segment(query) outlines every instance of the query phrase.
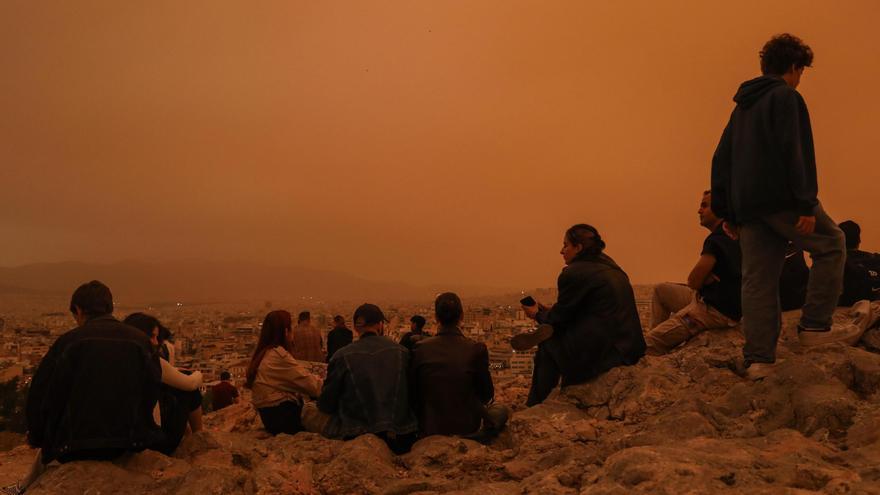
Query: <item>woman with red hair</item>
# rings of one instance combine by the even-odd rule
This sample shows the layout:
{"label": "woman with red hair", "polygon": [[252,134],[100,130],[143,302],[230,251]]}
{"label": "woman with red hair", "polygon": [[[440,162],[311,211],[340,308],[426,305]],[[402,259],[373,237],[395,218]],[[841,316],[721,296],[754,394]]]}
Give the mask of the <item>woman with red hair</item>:
{"label": "woman with red hair", "polygon": [[320,393],[322,383],[320,378],[312,374],[292,356],[292,328],[290,312],[278,310],[268,313],[263,322],[259,340],[246,374],[246,387],[252,389],[252,401],[260,416],[266,430],[274,435],[280,433],[294,434],[302,430],[301,415],[304,396],[317,397]]}

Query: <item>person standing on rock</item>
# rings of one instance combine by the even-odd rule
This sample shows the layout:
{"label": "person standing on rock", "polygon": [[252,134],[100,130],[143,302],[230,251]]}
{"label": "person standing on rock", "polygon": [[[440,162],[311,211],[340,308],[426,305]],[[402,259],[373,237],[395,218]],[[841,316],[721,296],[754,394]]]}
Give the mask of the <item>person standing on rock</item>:
{"label": "person standing on rock", "polygon": [[316,404],[307,404],[303,412],[303,422],[307,431],[319,433],[328,438],[341,439],[351,439],[363,434],[374,434],[383,439],[392,451],[399,453],[408,451],[415,437],[418,426],[409,401],[408,371],[410,355],[406,349],[384,336],[386,318],[378,306],[371,304],[363,304],[356,309],[353,317],[355,330],[360,335],[358,340],[336,352],[328,365],[326,379]]}
{"label": "person standing on rock", "polygon": [[112,316],[113,301],[110,289],[98,280],[81,285],[73,294],[69,308],[78,326],[57,339],[41,361],[31,383],[26,406],[29,445],[40,449],[40,455],[30,475],[22,484],[22,490],[37,478],[44,465],[54,460],[65,462],[77,460],[112,460],[127,452],[138,452],[159,444],[163,439],[163,434],[153,419],[153,409],[160,395],[162,368],[149,339],[140,331],[119,321]]}
{"label": "person standing on rock", "polygon": [[324,362],[324,355],[322,338],[319,330],[311,324],[310,312],[304,311],[298,314],[297,324],[293,330],[292,352],[295,358],[302,361]]}
{"label": "person standing on rock", "polygon": [[523,305],[524,313],[541,324],[534,332],[517,335],[511,341],[512,348],[519,351],[527,350],[537,345],[531,386],[526,405],[530,406],[542,403],[560,381],[566,386],[585,382],[615,367],[636,364],[644,354],[646,346],[631,284],[625,272],[604,252],[605,243],[593,225],[577,224],[568,229],[564,234],[561,254],[566,265],[557,281],[557,301],[551,308],[541,304]]}
{"label": "person standing on rock", "polygon": [[411,397],[419,422],[420,433],[422,437],[433,435],[459,435],[482,439],[495,437],[504,427],[511,412],[506,406],[491,403],[494,397],[493,381],[489,369],[488,351],[485,344],[476,342],[464,336],[459,328],[464,313],[460,298],[455,293],[442,293],[435,299],[435,315],[440,327],[435,336],[422,339],[414,343],[410,368],[410,383]]}
{"label": "person standing on rock", "polygon": [[351,330],[346,327],[344,317],[337,315],[333,317],[334,327],[328,334],[327,339],[327,351],[326,362],[329,362],[334,354],[343,347],[352,343],[353,339],[353,334]]}
{"label": "person standing on rock", "polygon": [[426,324],[426,319],[420,315],[415,315],[410,318],[411,324],[410,332],[408,332],[401,337],[399,344],[411,351],[416,343],[427,336],[422,332]]}
{"label": "person standing on rock", "polygon": [[716,215],[725,218],[732,235],[739,237],[743,258],[742,306],[745,341],[741,370],[751,379],[760,379],[772,372],[781,325],[779,298],[779,280],[785,258],[787,241],[792,241],[811,254],[812,262],[806,298],[798,328],[802,341],[805,335],[831,331],[832,314],[842,289],[845,252],[843,233],[825,212],[818,199],[817,173],[810,120],[804,99],[796,90],[805,68],[812,66],[813,51],[798,38],[790,34],[781,34],[768,41],[760,52],[762,76],[742,83],[734,98],[736,104],[712,159],[712,208]]}
{"label": "person standing on rock", "polygon": [[269,312],[264,319],[259,340],[246,373],[246,386],[252,390],[252,401],[267,431],[273,435],[281,433],[294,434],[303,430],[301,417],[304,397],[317,397],[320,392],[321,380],[309,372],[291,353],[292,330],[290,313],[283,310]]}
{"label": "person standing on rock", "polygon": [[726,235],[722,228],[723,220],[715,215],[711,208],[711,191],[704,191],[698,212],[700,224],[711,232],[704,241],[700,257],[688,276],[687,285],[669,283],[659,284],[653,288],[652,315],[652,328],[645,337],[648,354],[655,355],[665,354],[704,330],[731,328],[737,325],[741,316],[740,292],[741,288],[741,254],[738,242]]}

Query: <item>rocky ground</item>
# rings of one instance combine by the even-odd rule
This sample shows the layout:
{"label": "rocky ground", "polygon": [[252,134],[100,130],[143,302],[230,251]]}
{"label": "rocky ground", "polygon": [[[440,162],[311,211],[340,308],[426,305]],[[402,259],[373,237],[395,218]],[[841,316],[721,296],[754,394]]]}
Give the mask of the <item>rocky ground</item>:
{"label": "rocky ground", "polygon": [[[797,314],[788,314],[779,350],[780,363],[774,375],[756,384],[732,373],[730,363],[741,353],[742,338],[736,330],[704,333],[668,356],[646,358],[636,366],[615,369],[595,381],[556,393],[544,404],[526,410],[523,405],[528,382],[514,379],[499,390],[499,400],[517,405],[507,431],[490,446],[451,437],[430,437],[419,441],[408,455],[394,456],[379,439],[368,435],[349,442],[327,440],[310,433],[272,437],[261,431],[258,416],[248,404],[236,405],[206,417],[207,430],[187,438],[172,458],[149,451],[111,463],[81,462],[51,467],[28,494],[178,493],[183,494],[234,493],[423,494],[446,493],[489,495],[532,493],[550,494],[701,493],[880,493],[880,338],[880,329],[868,330],[857,347],[835,344],[802,349],[793,330]],[[34,454],[25,446],[0,454],[0,484],[10,483],[24,474]]]}

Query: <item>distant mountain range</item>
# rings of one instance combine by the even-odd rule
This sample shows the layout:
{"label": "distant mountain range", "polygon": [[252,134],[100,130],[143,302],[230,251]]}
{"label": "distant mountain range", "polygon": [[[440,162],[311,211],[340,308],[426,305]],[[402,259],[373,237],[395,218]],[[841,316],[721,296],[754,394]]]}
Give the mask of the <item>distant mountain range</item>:
{"label": "distant mountain range", "polygon": [[465,297],[483,296],[511,292],[511,288],[466,286],[414,286],[399,282],[386,282],[363,279],[344,273],[287,266],[275,266],[246,262],[221,262],[187,261],[156,262],[124,261],[110,264],[95,264],[76,262],[41,263],[12,267],[0,267],[0,294],[19,294],[69,296],[76,287],[84,282],[95,279],[100,280],[110,286],[116,300],[128,303],[187,302],[224,302],[290,299],[306,297],[329,301],[430,301],[437,292],[451,290]]}

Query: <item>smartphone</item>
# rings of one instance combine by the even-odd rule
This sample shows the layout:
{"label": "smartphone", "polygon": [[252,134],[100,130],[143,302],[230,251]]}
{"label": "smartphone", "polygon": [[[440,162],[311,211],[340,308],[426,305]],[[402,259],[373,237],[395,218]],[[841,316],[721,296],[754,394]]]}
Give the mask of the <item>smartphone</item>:
{"label": "smartphone", "polygon": [[526,296],[520,300],[520,303],[525,306],[535,306],[537,303],[534,298],[530,296]]}

